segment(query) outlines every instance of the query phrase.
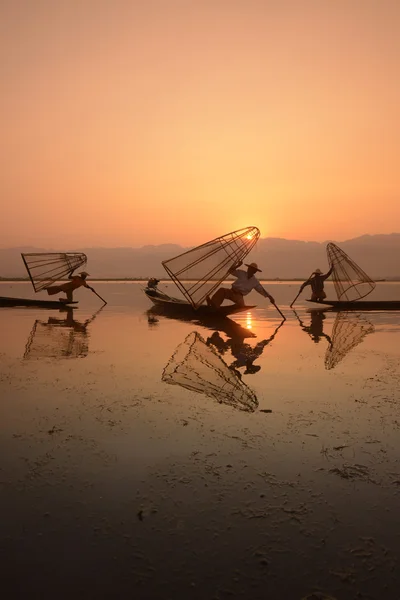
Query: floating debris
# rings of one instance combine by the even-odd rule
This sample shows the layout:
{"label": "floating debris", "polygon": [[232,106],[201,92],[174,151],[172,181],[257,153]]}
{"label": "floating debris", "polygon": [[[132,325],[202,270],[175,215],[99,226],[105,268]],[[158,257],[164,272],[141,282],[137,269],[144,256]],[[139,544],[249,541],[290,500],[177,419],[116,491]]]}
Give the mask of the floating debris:
{"label": "floating debris", "polygon": [[371,478],[368,467],[359,464],[349,465],[345,464],[340,468],[336,467],[329,470],[329,472],[339,475],[342,479],[355,480],[357,479],[373,483],[377,483]]}

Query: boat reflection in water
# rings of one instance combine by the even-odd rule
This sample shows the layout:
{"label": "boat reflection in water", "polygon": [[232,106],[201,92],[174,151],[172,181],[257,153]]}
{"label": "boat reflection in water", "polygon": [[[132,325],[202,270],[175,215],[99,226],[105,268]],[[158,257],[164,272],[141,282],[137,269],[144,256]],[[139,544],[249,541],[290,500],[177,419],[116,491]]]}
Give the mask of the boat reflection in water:
{"label": "boat reflection in water", "polygon": [[197,331],[192,331],[177,348],[164,369],[161,380],[169,384],[178,385],[192,391],[198,392],[214,399],[218,402],[226,404],[242,411],[253,412],[258,406],[258,400],[255,394],[241,379],[240,373],[235,369],[230,368],[212,345],[208,344]]}
{"label": "boat reflection in water", "polygon": [[337,314],[333,327],[330,346],[327,349],[325,357],[325,366],[328,371],[337,366],[351,350],[361,343],[367,335],[375,331],[373,324],[362,315],[358,313],[350,312],[341,312]]}
{"label": "boat reflection in water", "polygon": [[194,317],[190,315],[167,313],[161,307],[155,306],[146,311],[149,327],[153,327],[159,323],[160,319],[164,318],[169,319],[178,320],[182,322],[189,322],[204,327],[204,328],[225,333],[229,338],[234,339],[242,340],[246,338],[253,338],[257,336],[254,333],[248,329],[243,327],[228,317],[211,316]]}
{"label": "boat reflection in water", "polygon": [[94,315],[82,322],[74,319],[74,313],[72,309],[67,310],[65,318],[48,317],[47,322],[37,319],[34,324],[26,345],[23,359],[42,358],[82,358],[88,355],[90,334],[87,327],[92,323],[103,307],[101,307]]}

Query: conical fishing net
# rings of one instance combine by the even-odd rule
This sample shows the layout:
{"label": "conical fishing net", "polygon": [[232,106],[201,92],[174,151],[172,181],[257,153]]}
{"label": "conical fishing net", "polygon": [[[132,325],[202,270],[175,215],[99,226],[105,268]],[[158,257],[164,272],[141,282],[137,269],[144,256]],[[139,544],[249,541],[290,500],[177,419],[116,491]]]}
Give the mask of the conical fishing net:
{"label": "conical fishing net", "polygon": [[376,284],[346,253],[333,243],[327,244],[327,253],[330,266],[333,267],[332,277],[338,299],[344,301],[356,301],[368,295],[375,288]]}
{"label": "conical fishing net", "polygon": [[229,271],[234,265],[243,260],[255,245],[261,234],[257,227],[246,227],[246,228],[229,233],[179,255],[162,263],[167,272],[193,307],[198,308],[204,301],[207,295],[212,293],[228,275]]}
{"label": "conical fishing net", "polygon": [[374,326],[359,314],[352,312],[338,312],[332,331],[331,343],[326,352],[325,359],[325,366],[327,370],[333,369],[350,351],[363,341],[366,335],[374,332]]}
{"label": "conical fishing net", "polygon": [[191,332],[183,343],[179,345],[163,372],[162,380],[167,383],[181,386],[189,390],[204,394],[218,401],[243,411],[253,412],[258,406],[258,401],[254,392],[245,384],[241,380],[235,371],[230,368],[211,346],[208,346],[202,336],[196,332]]}
{"label": "conical fishing net", "polygon": [[27,270],[33,286],[36,292],[43,290],[69,274],[73,270],[78,268],[87,262],[87,256],[83,253],[22,253],[21,255]]}

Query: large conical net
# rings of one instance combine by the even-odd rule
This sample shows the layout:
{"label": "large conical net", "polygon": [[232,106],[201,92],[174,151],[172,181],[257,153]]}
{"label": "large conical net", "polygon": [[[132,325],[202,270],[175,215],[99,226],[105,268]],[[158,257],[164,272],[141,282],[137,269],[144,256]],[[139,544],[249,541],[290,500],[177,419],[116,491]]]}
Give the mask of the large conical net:
{"label": "large conical net", "polygon": [[36,320],[26,345],[24,355],[24,359],[45,358],[51,358],[55,359],[68,358],[81,358],[87,356],[89,345],[89,335],[86,329],[87,325],[79,322],[68,319],[49,318],[47,322]]}
{"label": "large conical net", "polygon": [[27,270],[33,286],[36,292],[43,290],[69,274],[73,270],[78,268],[87,262],[87,256],[83,253],[22,253],[21,255]]}
{"label": "large conical net", "polygon": [[212,293],[228,275],[230,269],[237,263],[243,260],[255,245],[260,236],[260,230],[255,227],[247,227],[222,236],[166,261],[162,263],[167,272],[193,307],[198,308],[204,301],[207,295]]}
{"label": "large conical net", "polygon": [[327,244],[327,253],[330,266],[333,267],[332,277],[338,299],[342,301],[356,301],[368,295],[374,289],[376,284],[346,253],[333,243]]}
{"label": "large conical net", "polygon": [[326,352],[325,359],[325,366],[327,370],[331,370],[354,348],[363,341],[366,335],[374,332],[374,325],[368,321],[359,314],[352,312],[338,312],[332,331],[331,343]]}
{"label": "large conical net", "polygon": [[167,383],[181,386],[189,390],[204,394],[218,401],[244,411],[253,412],[258,406],[258,401],[256,395],[247,385],[243,383],[235,370],[229,368],[213,347],[209,346],[198,332],[192,332],[187,337],[178,347],[165,368],[162,375],[162,380]]}

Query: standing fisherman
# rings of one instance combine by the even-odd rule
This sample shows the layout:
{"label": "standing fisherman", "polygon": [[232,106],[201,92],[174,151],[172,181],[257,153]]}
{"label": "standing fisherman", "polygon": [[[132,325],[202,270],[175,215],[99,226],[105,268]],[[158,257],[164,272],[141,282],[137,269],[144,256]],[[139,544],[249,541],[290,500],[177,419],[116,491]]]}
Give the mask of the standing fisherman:
{"label": "standing fisherman", "polygon": [[312,274],[310,278],[301,285],[299,295],[306,286],[310,285],[312,290],[311,301],[318,302],[323,300],[326,298],[326,294],[324,290],[324,283],[326,279],[330,276],[333,270],[333,265],[326,274],[322,274],[322,272],[320,269],[316,269]]}

